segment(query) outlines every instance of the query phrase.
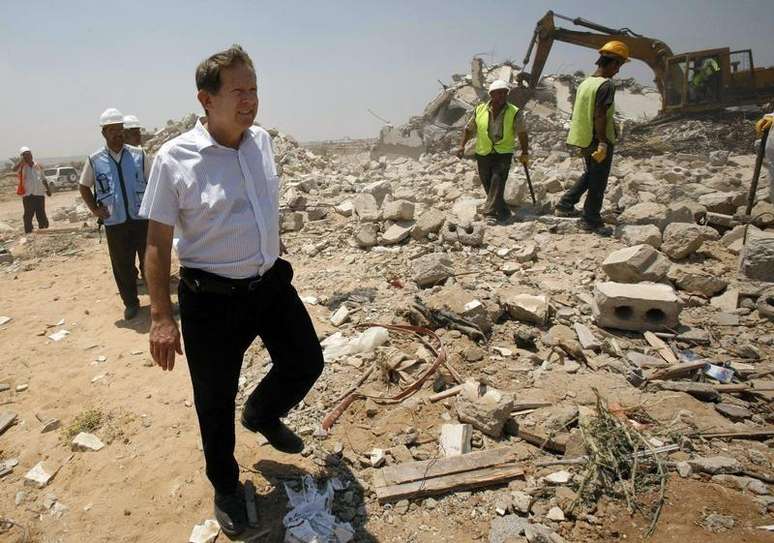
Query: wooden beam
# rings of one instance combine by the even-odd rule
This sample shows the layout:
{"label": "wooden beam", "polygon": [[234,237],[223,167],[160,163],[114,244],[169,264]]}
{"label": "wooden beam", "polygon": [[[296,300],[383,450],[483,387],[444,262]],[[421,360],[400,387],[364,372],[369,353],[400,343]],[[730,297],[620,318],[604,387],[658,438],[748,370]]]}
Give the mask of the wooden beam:
{"label": "wooden beam", "polygon": [[517,463],[517,452],[512,448],[497,448],[451,457],[434,459],[425,461],[411,462],[386,467],[374,473],[373,482],[377,496],[380,502],[410,498],[422,497],[446,492],[480,487],[495,484],[523,476],[524,471]]}
{"label": "wooden beam", "polygon": [[708,362],[692,362],[690,363],[685,363],[655,371],[648,378],[649,381],[658,380],[668,380],[690,374],[691,373],[704,367]]}
{"label": "wooden beam", "polygon": [[0,435],[2,435],[10,426],[14,424],[17,416],[14,412],[7,411],[0,414]]}
{"label": "wooden beam", "polygon": [[665,342],[656,336],[653,332],[647,331],[644,336],[649,345],[654,348],[665,361],[673,365],[677,365],[679,362],[673,351],[671,349]]}

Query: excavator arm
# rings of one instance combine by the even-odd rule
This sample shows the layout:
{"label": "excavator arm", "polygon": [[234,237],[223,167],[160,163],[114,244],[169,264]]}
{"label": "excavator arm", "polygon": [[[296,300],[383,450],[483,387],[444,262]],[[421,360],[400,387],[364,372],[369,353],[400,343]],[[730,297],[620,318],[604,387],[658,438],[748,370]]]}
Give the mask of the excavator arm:
{"label": "excavator arm", "polygon": [[[673,56],[671,49],[662,41],[642,36],[633,32],[629,28],[615,29],[603,26],[581,18],[573,19],[548,11],[544,17],[538,21],[524,61],[524,67],[528,65],[534,49],[534,59],[530,73],[522,72],[519,76],[519,83],[526,83],[529,90],[534,90],[537,86],[554,41],[558,41],[595,49],[599,49],[607,42],[613,39],[623,42],[629,47],[630,57],[645,62],[654,71],[656,84],[663,100],[666,90],[665,82],[667,66],[666,59]],[[597,33],[576,31],[555,27],[554,17],[569,21],[578,26],[582,26],[597,31]],[[683,74],[671,74],[672,76],[681,78]]]}

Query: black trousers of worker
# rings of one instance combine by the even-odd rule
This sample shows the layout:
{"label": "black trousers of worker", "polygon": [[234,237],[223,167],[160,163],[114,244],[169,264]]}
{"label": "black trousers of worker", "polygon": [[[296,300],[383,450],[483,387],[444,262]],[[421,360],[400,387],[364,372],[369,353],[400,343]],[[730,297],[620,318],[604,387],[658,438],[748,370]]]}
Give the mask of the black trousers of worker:
{"label": "black trousers of worker", "polygon": [[[575,183],[572,187],[565,192],[557,206],[560,210],[571,211],[585,192],[586,194],[582,217],[585,222],[595,225],[599,225],[603,222],[600,214],[611,168],[614,149],[612,145],[609,145],[607,155],[604,161],[600,163],[593,160],[589,152],[583,153],[585,168],[584,173]],[[596,142],[590,148],[596,151]]]}
{"label": "black trousers of worker", "polygon": [[135,258],[139,259],[140,270],[144,277],[144,259],[148,226],[148,221],[129,219],[121,224],[105,226],[106,235],[113,273],[123,303],[127,307],[139,305],[137,290],[137,269],[135,265]]}
{"label": "black trousers of worker", "polygon": [[324,359],[312,321],[291,282],[293,273],[290,263],[279,258],[254,291],[241,290],[233,295],[194,292],[188,279],[193,271],[204,280],[218,277],[199,270],[182,269],[178,291],[183,339],[192,382],[208,478],[218,493],[233,493],[239,479],[239,468],[234,456],[235,440],[235,401],[244,354],[255,338],[260,336],[272,360],[271,369],[250,395],[244,407],[244,416],[254,423],[277,421],[302,400],[322,372]]}
{"label": "black trousers of worker", "polygon": [[487,155],[480,155],[476,154],[479,176],[487,197],[484,206],[483,215],[500,218],[506,218],[510,215],[510,211],[504,200],[504,191],[512,159],[512,153],[504,154],[499,154],[494,152]]}
{"label": "black trousers of worker", "polygon": [[29,195],[22,198],[23,208],[23,221],[25,233],[30,233],[34,230],[32,220],[34,215],[40,229],[45,229],[49,227],[49,222],[45,210],[45,196],[41,195]]}

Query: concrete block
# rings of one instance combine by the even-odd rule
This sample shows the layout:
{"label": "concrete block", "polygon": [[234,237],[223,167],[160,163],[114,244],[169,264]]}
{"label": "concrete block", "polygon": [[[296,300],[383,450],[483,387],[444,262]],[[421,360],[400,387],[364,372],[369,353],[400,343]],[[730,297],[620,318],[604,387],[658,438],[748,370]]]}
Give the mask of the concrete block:
{"label": "concrete block", "polygon": [[497,438],[501,435],[506,421],[510,418],[513,407],[513,397],[498,390],[476,382],[465,382],[461,392],[457,397],[456,404],[457,415],[460,421],[470,423],[474,427],[490,437]]}
{"label": "concrete block", "polygon": [[598,326],[636,331],[672,329],[678,327],[681,308],[679,300],[673,288],[668,285],[649,283],[628,284],[612,282],[603,282],[595,285],[592,307],[592,314]]}
{"label": "concrete block", "polygon": [[649,245],[641,244],[615,251],[606,258],[602,265],[603,269],[612,280],[617,282],[630,283],[645,281],[657,282],[665,277],[669,269],[669,260],[661,253]]}
{"label": "concrete block", "polygon": [[742,251],[741,264],[741,270],[744,275],[750,279],[768,282],[774,282],[774,232],[764,231],[749,226],[747,240]]}
{"label": "concrete block", "polygon": [[504,303],[510,316],[515,320],[542,325],[547,322],[549,309],[548,297],[544,295],[534,295],[523,293],[508,296],[504,299]]}
{"label": "concrete block", "polygon": [[439,440],[439,452],[446,457],[463,455],[471,451],[472,426],[469,424],[443,424],[441,428],[441,434]]}
{"label": "concrete block", "polygon": [[72,442],[71,447],[73,451],[98,451],[106,445],[96,436],[90,433],[82,432],[76,435]]}

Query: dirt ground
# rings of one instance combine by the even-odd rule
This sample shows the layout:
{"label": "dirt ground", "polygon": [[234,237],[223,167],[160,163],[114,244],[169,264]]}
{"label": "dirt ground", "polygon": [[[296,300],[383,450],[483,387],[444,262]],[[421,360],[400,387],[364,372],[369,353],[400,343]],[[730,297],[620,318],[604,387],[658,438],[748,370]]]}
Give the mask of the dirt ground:
{"label": "dirt ground", "polygon": [[[17,271],[0,274],[0,314],[13,320],[0,327],[0,381],[11,385],[10,391],[0,392],[0,409],[16,412],[19,422],[0,437],[0,459],[18,458],[14,472],[0,479],[0,515],[28,528],[31,542],[186,542],[193,526],[212,517],[211,488],[203,473],[203,461],[187,366],[183,357],[170,374],[153,367],[148,353],[149,301],[143,290],[140,317],[130,322],[122,321],[122,306],[111,274],[106,244],[92,233],[72,232],[78,225],[53,223],[50,232],[7,241],[23,263]],[[357,525],[357,540],[390,542],[487,541],[493,510],[487,505],[493,493],[489,490],[438,499],[438,506],[413,502],[404,514],[380,505],[369,495],[367,474],[353,473],[353,507],[366,507],[368,521]],[[667,504],[653,542],[766,542],[773,537],[752,527],[773,522],[746,496],[719,486],[674,477],[669,482]],[[282,483],[308,473],[322,478],[334,475],[316,456],[290,456],[275,452],[237,424],[237,455],[243,478],[253,480],[259,495],[260,528],[244,539],[251,541],[282,541],[287,500]],[[442,403],[430,406],[402,405],[369,420],[359,405],[343,417],[323,446],[339,441],[347,449],[366,453],[377,441],[389,445],[392,437],[412,425],[420,435],[432,435],[447,406]],[[320,273],[340,279],[339,290],[371,284],[348,273],[352,264],[339,257],[306,258],[291,238],[289,259],[296,269],[295,283],[302,296],[319,284]],[[568,541],[640,541],[644,522],[611,505],[612,524],[564,534]],[[610,378],[606,386],[618,399],[636,401],[623,378],[559,374],[543,387],[558,400],[567,395],[590,395],[590,388]],[[72,452],[63,431],[82,413],[97,409],[104,417],[98,434],[108,446],[97,452]],[[730,533],[710,533],[698,525],[703,509],[733,514],[740,525]],[[52,482],[43,490],[23,485],[24,474],[41,459],[58,471]],[[21,209],[18,200],[0,202],[0,221],[19,226]],[[331,331],[327,307],[308,306],[319,333]],[[49,213],[76,202],[76,191],[57,193],[48,202]],[[63,429],[43,434],[36,416],[60,418]],[[364,252],[362,266],[383,265],[390,255]],[[51,495],[68,509],[60,516],[41,505]],[[0,543],[25,542],[20,528],[0,535]],[[46,336],[64,328],[71,334],[55,343]],[[701,416],[702,402],[692,401],[690,408]],[[310,405],[321,392],[315,389],[306,400]],[[335,371],[354,376],[355,368],[342,368]],[[339,476],[346,467],[342,461],[334,470]],[[15,392],[20,384],[28,385],[27,391]],[[567,250],[572,251],[573,239],[567,239]],[[594,249],[604,253],[604,242]],[[585,248],[575,247],[578,258]],[[520,370],[513,367],[516,382]]]}

